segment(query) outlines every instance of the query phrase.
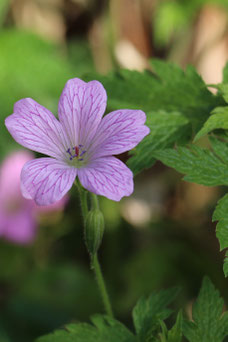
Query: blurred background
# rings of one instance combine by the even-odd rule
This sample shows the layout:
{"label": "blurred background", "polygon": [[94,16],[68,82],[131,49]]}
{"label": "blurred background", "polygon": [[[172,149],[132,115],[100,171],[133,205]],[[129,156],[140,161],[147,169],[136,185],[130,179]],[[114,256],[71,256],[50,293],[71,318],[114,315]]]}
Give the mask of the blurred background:
{"label": "blurred background", "polygon": [[[85,76],[94,71],[104,74],[120,68],[142,70],[148,67],[148,59],[154,57],[175,62],[184,68],[189,63],[193,64],[208,84],[221,82],[222,78],[222,69],[226,62],[228,54],[228,0],[19,0],[0,0],[0,118],[1,122],[0,147],[0,342],[30,342],[35,338],[67,323],[88,319],[90,315],[103,310],[93,277],[89,268],[89,259],[83,242],[82,221],[77,193],[74,188],[60,204],[47,208],[37,208],[35,204],[22,198],[19,191],[19,177],[22,164],[35,156],[20,148],[9,135],[4,125],[4,118],[12,113],[14,102],[24,97],[31,97],[57,114],[58,100],[65,83],[69,78]],[[132,307],[140,296],[149,294],[153,290],[178,285],[182,287],[177,306],[185,308],[187,314],[191,315],[191,305],[199,290],[203,275],[209,275],[224,297],[228,299],[227,282],[224,278],[222,267],[224,255],[219,252],[219,245],[215,235],[215,224],[211,223],[212,212],[218,199],[223,195],[222,190],[183,182],[179,174],[159,163],[135,178],[135,191],[131,198],[125,198],[118,204],[103,198],[99,199],[106,221],[106,230],[100,254],[101,261],[116,316],[131,327],[130,315]]]}

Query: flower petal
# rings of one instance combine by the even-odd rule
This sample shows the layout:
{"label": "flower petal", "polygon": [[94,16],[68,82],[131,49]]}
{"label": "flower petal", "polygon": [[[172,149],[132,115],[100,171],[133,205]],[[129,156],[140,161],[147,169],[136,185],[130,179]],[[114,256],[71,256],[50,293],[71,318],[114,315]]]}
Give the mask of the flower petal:
{"label": "flower petal", "polygon": [[115,201],[119,201],[124,196],[128,196],[132,194],[133,190],[133,175],[130,169],[123,163],[118,159],[114,157],[107,157],[103,158],[100,158],[91,162],[86,168],[82,168],[78,170],[79,179],[83,187],[92,192],[98,195],[101,195]]}
{"label": "flower petal", "polygon": [[14,114],[13,114],[6,118],[5,122],[6,126],[10,133],[17,142],[23,146],[32,150],[57,158],[63,158],[68,146],[68,141],[66,140],[65,133],[60,123],[51,112],[32,99],[26,98],[17,102],[14,107]]}
{"label": "flower petal", "polygon": [[92,81],[87,83],[75,77],[67,82],[60,98],[59,105],[59,119],[71,139],[72,147],[82,144],[86,147],[94,135],[106,108],[107,99],[107,95],[105,90],[101,83],[97,81]]}
{"label": "flower petal", "polygon": [[125,109],[112,112],[106,115],[102,120],[96,132],[96,135],[89,150],[89,154],[97,158],[98,157],[119,154],[132,149],[150,132],[150,129],[144,125],[146,118],[145,113],[140,110],[132,110]]}
{"label": "flower petal", "polygon": [[67,192],[71,187],[74,181],[77,174],[77,169],[73,167],[67,166],[64,162],[50,158],[40,158],[29,161],[25,164],[22,170],[21,177],[21,186],[22,194],[27,198],[29,197],[35,200],[38,205],[48,205],[54,203],[62,198]]}

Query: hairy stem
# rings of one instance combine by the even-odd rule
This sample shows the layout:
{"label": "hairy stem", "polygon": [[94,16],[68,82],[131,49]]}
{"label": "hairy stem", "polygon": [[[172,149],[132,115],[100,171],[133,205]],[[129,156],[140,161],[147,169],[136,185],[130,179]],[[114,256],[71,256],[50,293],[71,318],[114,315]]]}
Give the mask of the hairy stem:
{"label": "hairy stem", "polygon": [[84,190],[78,180],[76,180],[75,183],[76,187],[77,186],[79,193],[81,207],[83,219],[83,220],[85,226],[85,222],[86,216],[88,213],[87,195],[87,191]]}
{"label": "hairy stem", "polygon": [[[91,265],[91,269],[94,271],[95,277],[100,293],[104,306],[106,313],[111,317],[113,317],[113,313],[110,301],[105,283],[100,264],[98,258],[97,253],[93,255],[91,254],[90,253]],[[77,187],[79,192],[81,205],[82,212],[84,225],[85,227],[86,217],[86,216],[88,212],[87,191],[86,191],[82,188],[80,183],[76,180],[75,184]],[[99,205],[98,198],[95,194],[91,193],[91,203],[92,209],[99,209]]]}
{"label": "hairy stem", "polygon": [[100,293],[102,297],[103,302],[106,313],[111,317],[113,317],[113,313],[110,301],[106,287],[101,269],[97,255],[97,253],[93,256],[91,256],[91,266],[94,271],[96,279]]}

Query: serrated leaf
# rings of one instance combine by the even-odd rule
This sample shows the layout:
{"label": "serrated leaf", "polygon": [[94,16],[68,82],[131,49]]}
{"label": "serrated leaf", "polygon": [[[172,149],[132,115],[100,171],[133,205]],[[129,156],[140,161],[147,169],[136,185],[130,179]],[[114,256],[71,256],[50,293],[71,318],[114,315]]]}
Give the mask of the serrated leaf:
{"label": "serrated leaf", "polygon": [[175,299],[178,292],[178,288],[171,288],[173,289],[164,290],[157,293],[154,293],[147,298],[143,297],[139,300],[133,310],[133,318],[135,329],[140,341],[144,342],[148,341],[152,341],[153,338],[157,336],[160,326],[159,320],[163,320],[170,316],[171,310],[166,307]]}
{"label": "serrated leaf", "polygon": [[195,141],[199,139],[201,137],[216,129],[222,129],[227,130],[228,128],[228,107],[218,107],[213,110],[212,114],[209,118],[204,124],[203,128],[199,131],[195,137]]}
{"label": "serrated leaf", "polygon": [[182,328],[183,320],[182,313],[181,310],[178,314],[177,319],[175,324],[172,328],[168,333],[168,337],[167,342],[181,342],[182,338]]}
{"label": "serrated leaf", "polygon": [[228,83],[222,83],[217,85],[216,84],[216,89],[217,87],[218,91],[220,91],[223,97],[227,104],[228,102]]}
{"label": "serrated leaf", "polygon": [[162,331],[159,335],[157,342],[181,342],[182,340],[182,326],[183,320],[182,313],[181,310],[178,314],[176,322],[169,332],[164,322],[160,321]]}
{"label": "serrated leaf", "polygon": [[224,141],[220,141],[220,140],[213,136],[210,136],[209,139],[211,145],[214,152],[224,163],[228,164],[228,148],[227,137],[221,137],[225,140]]}
{"label": "serrated leaf", "polygon": [[[151,130],[153,133],[153,117],[150,122],[150,116],[162,111],[166,112],[167,120],[167,125],[171,125],[173,130],[175,130],[175,122],[172,123],[173,118],[171,113],[177,112],[188,120],[191,125],[182,127],[182,134],[187,141],[191,136],[193,131],[198,131],[207,119],[212,109],[220,105],[224,104],[222,97],[213,95],[207,88],[201,77],[197,73],[194,68],[189,66],[185,71],[173,64],[158,60],[151,60],[153,72],[148,71],[140,72],[128,70],[123,70],[104,76],[93,74],[87,75],[86,80],[97,79],[102,82],[108,94],[108,109],[112,110],[124,108],[136,109],[140,109],[146,112]],[[135,157],[129,164],[135,174],[136,173],[153,164],[154,160],[153,156],[149,156],[148,160],[144,159],[144,154],[149,155],[149,151],[154,149],[155,140],[148,136],[144,140],[142,145],[136,147],[132,153]],[[164,144],[163,148],[168,146],[170,139],[170,134],[168,130],[165,130],[164,121],[159,128],[164,130],[163,141],[167,141],[167,145]],[[180,125],[177,121],[176,133],[176,138],[173,136],[172,142],[177,142],[180,137]],[[154,138],[157,134],[156,121]]]}
{"label": "serrated leaf", "polygon": [[189,342],[223,342],[224,337],[228,335],[228,318],[227,311],[223,316],[222,314],[224,302],[220,296],[219,293],[209,279],[210,278],[205,277],[198,297],[193,307],[193,322],[185,322],[183,327],[183,331],[185,336]]}
{"label": "serrated leaf", "polygon": [[108,105],[109,109],[118,109],[125,108],[140,109],[148,112],[160,110],[171,111],[178,111],[188,118],[195,128],[202,125],[207,118],[211,110],[222,103],[221,98],[214,95],[210,92],[201,77],[199,76],[194,68],[190,66],[184,71],[176,65],[159,60],[153,59],[151,63],[153,69],[153,73],[149,71],[140,72],[128,70],[123,70],[103,76],[96,74],[87,75],[86,79],[92,79],[96,78],[102,82],[108,94]]}
{"label": "serrated leaf", "polygon": [[212,220],[214,221],[218,221],[225,218],[228,218],[228,195],[227,193],[224,197],[219,200],[215,210],[213,214],[213,216]]}
{"label": "serrated leaf", "polygon": [[[174,168],[185,175],[184,180],[208,186],[228,185],[228,144],[219,140],[211,136],[210,140],[213,151],[192,145],[188,148],[184,147],[180,147],[176,149],[166,149],[162,151],[156,151],[152,153],[154,157],[158,158],[160,160],[166,165]],[[228,247],[228,194],[223,199],[219,201],[213,216],[213,221],[219,221],[216,228],[216,235],[219,241],[221,250]]]}
{"label": "serrated leaf", "polygon": [[228,252],[226,252],[225,257],[223,268],[223,270],[226,278],[228,275]]}
{"label": "serrated leaf", "polygon": [[[220,245],[220,250],[222,250],[226,248],[228,248],[228,194],[227,194],[221,199],[220,199],[213,214],[213,221],[220,221],[217,223],[216,230],[216,235],[219,241]],[[228,267],[227,252],[226,255],[224,263],[224,273],[227,278],[228,275]]]}
{"label": "serrated leaf", "polygon": [[55,331],[54,333],[41,337],[36,340],[38,342],[95,342],[93,341],[100,342],[136,342],[135,336],[121,323],[116,320],[106,316],[97,315],[91,318],[93,325],[88,324],[84,323],[75,324],[71,324],[65,327],[65,329]]}
{"label": "serrated leaf", "polygon": [[[162,161],[166,165],[171,167],[175,169],[179,172],[185,174],[184,180],[208,186],[228,185],[228,164],[222,160],[212,151],[194,145],[190,145],[189,148],[184,147],[180,147],[176,149],[167,149],[160,151],[152,152],[154,157]],[[223,148],[226,148],[225,144]]]}
{"label": "serrated leaf", "polygon": [[172,112],[159,111],[155,112],[148,113],[148,118],[146,124],[151,130],[149,136],[144,139],[137,147],[136,151],[132,150],[133,157],[128,160],[128,165],[136,175],[138,173],[143,169],[148,168],[156,161],[151,152],[153,151],[162,149],[173,145],[175,141],[181,140],[185,135],[186,137],[186,132],[189,128],[188,121],[183,115],[177,112]]}

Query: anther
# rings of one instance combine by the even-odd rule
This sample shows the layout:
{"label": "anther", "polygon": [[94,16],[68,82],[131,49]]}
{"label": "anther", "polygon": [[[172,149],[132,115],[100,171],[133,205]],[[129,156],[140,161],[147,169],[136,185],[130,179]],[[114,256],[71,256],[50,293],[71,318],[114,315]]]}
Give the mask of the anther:
{"label": "anther", "polygon": [[[83,145],[80,144],[80,145],[70,148],[72,149],[68,148],[66,152],[69,154],[69,159],[72,160],[75,158],[81,157],[77,160],[79,161],[83,161],[83,158],[81,158],[86,152],[86,150],[82,150]],[[75,152],[75,154],[71,154],[73,153],[71,151]]]}

